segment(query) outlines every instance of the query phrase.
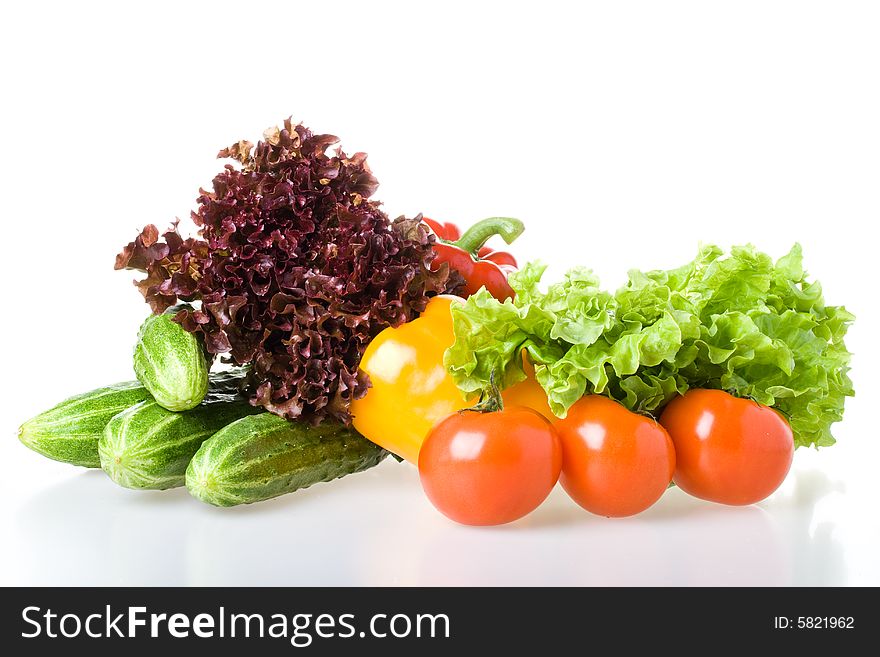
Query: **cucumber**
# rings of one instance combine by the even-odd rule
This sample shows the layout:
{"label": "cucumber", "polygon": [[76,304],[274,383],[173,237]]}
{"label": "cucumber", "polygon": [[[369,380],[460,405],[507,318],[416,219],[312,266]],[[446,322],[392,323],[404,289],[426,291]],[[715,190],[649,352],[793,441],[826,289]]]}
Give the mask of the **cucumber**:
{"label": "cucumber", "polygon": [[203,400],[208,388],[208,363],[201,344],[194,334],[188,332],[173,320],[173,316],[184,306],[175,306],[164,313],[148,317],[141,325],[134,351],[134,368],[137,379],[143,384],[161,406],[171,411],[184,411],[195,407]]}
{"label": "cucumber", "polygon": [[218,506],[231,506],[262,501],[322,482],[365,470],[378,464],[388,453],[353,430],[337,423],[325,422],[317,426],[288,420],[266,412],[232,422],[202,444],[186,470],[186,486],[193,496],[207,503]]}
{"label": "cucumber", "polygon": [[237,385],[242,378],[239,373],[211,375],[211,387],[200,405],[187,411],[173,412],[162,407],[153,399],[142,401],[114,416],[106,426],[98,446],[102,468],[114,482],[126,488],[163,490],[184,485],[187,465],[203,442],[221,428],[236,420],[263,411],[252,406],[238,394]]}
{"label": "cucumber", "polygon": [[106,425],[116,414],[133,405],[150,398],[149,392],[137,381],[116,384],[73,396],[22,424],[17,435],[22,443],[31,449],[51,459],[84,467],[96,468],[101,466],[98,450],[98,442]]}

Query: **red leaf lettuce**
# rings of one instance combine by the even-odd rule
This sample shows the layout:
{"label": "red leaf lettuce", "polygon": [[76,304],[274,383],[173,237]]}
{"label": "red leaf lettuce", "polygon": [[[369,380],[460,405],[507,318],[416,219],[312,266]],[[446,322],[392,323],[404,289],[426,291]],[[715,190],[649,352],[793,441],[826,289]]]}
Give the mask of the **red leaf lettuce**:
{"label": "red leaf lettuce", "polygon": [[144,271],[147,277],[135,283],[154,312],[160,313],[180,300],[201,302],[200,307],[179,312],[175,318],[186,330],[201,335],[209,354],[229,354],[236,365],[251,364],[249,379],[251,402],[282,416],[318,422],[328,416],[348,423],[350,400],[364,396],[369,384],[357,367],[368,342],[382,329],[409,321],[424,309],[429,296],[453,290],[461,282],[445,268],[431,272],[434,238],[418,218],[391,220],[370,197],[379,185],[361,152],[348,157],[339,147],[330,155],[326,150],[339,141],[332,135],[317,135],[287,119],[282,128],[268,129],[256,147],[244,140],[219,152],[218,157],[235,159],[213,179],[212,190],[201,190],[193,220],[200,227],[199,238],[182,238],[175,223],[160,239],[156,226],[150,225],[117,256],[116,267]]}

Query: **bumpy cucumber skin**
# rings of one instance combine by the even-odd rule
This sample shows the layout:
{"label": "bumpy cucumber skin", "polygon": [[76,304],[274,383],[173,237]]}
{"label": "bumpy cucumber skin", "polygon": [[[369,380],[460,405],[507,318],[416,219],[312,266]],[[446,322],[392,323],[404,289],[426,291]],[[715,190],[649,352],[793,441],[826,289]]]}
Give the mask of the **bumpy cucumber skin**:
{"label": "bumpy cucumber skin", "polygon": [[195,407],[203,400],[208,388],[208,364],[202,347],[195,335],[188,332],[173,320],[176,308],[162,314],[149,316],[140,327],[133,360],[136,377],[149,391],[160,406],[172,411],[184,411]]}
{"label": "bumpy cucumber skin", "polygon": [[99,444],[101,467],[115,483],[127,488],[161,490],[184,485],[186,469],[191,459],[203,442],[221,428],[234,421],[261,411],[242,400],[229,401],[220,396],[216,398],[210,393],[198,407],[182,412],[172,412],[162,407],[154,400],[143,401],[114,416],[106,426]]}
{"label": "bumpy cucumber skin", "polygon": [[202,444],[186,470],[186,486],[193,496],[209,504],[225,507],[262,501],[322,482],[365,470],[378,464],[388,453],[353,430],[336,423],[325,422],[315,427],[302,422],[293,422],[266,412],[232,422]]}
{"label": "bumpy cucumber skin", "polygon": [[24,445],[50,459],[88,468],[97,468],[101,465],[98,450],[98,443],[106,425],[116,414],[133,405],[150,398],[150,394],[144,386],[135,381],[107,386],[71,397],[22,424],[19,430],[18,437]]}

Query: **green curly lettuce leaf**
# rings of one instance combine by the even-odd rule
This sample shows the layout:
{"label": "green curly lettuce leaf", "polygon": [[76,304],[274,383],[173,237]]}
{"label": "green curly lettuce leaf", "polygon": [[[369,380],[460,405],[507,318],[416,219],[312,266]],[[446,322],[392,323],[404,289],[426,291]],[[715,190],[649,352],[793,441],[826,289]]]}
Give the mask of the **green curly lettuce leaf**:
{"label": "green curly lettuce leaf", "polygon": [[692,262],[670,271],[630,271],[627,283],[613,294],[601,289],[597,277],[588,269],[576,267],[542,293],[539,287],[545,267],[532,262],[509,278],[516,299],[500,302],[483,290],[452,309],[456,342],[446,351],[445,364],[462,392],[467,395],[488,390],[492,379],[504,388],[526,378],[520,355],[526,349],[554,413],[563,418],[572,404],[587,393],[608,395],[636,412],[657,413],[668,401],[692,387],[715,388],[774,407],[789,418],[798,446],[826,446],[835,443],[829,427],[842,418],[845,398],[854,394],[848,373],[850,356],[843,339],[854,316],[841,306],[825,306],[820,283],[807,281],[798,244],[776,262],[750,245],[733,248],[728,256],[717,246],[704,246]]}

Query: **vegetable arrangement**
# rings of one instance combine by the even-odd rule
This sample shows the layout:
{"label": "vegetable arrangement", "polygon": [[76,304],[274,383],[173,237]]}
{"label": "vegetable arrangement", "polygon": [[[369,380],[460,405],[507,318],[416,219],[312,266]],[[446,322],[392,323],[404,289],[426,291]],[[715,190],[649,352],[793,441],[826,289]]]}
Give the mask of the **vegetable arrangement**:
{"label": "vegetable arrangement", "polygon": [[218,154],[231,161],[198,196],[194,236],[183,237],[176,222],[162,235],[150,224],[118,254],[115,266],[145,273],[136,285],[153,311],[136,336],[133,363],[136,380],[74,396],[21,425],[18,438],[29,448],[55,460],[104,470],[115,483],[128,488],[161,490],[185,485],[193,497],[219,507],[261,501],[374,467],[390,453],[417,466],[426,496],[445,516],[467,525],[492,525],[515,521],[539,506],[559,481],[573,501],[592,513],[611,517],[637,514],[657,502],[672,483],[696,497],[731,505],[756,503],[774,492],[788,473],[796,447],[833,445],[831,425],[842,419],[845,398],[853,394],[844,336],[854,317],[841,306],[826,306],[819,283],[807,280],[799,245],[777,261],[751,247],[701,247],[695,260],[671,271],[630,271],[628,283],[615,292],[604,291],[590,269],[573,268],[560,281],[541,287],[545,266],[529,262],[520,271],[512,254],[486,246],[492,237],[510,244],[524,232],[522,221],[503,217],[487,218],[466,229],[420,216],[391,220],[371,197],[378,185],[362,152],[348,157],[332,135],[317,135],[288,119],[255,145],[242,140]]}

